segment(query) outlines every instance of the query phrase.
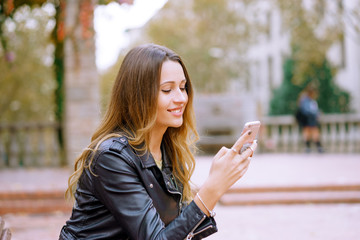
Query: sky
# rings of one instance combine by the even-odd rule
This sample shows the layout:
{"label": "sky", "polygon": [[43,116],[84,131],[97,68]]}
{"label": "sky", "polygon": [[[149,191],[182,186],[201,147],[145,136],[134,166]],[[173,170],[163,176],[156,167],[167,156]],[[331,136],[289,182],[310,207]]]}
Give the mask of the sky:
{"label": "sky", "polygon": [[103,71],[110,67],[115,63],[122,48],[126,47],[128,43],[127,35],[124,30],[129,29],[142,27],[145,23],[151,19],[157,11],[163,7],[167,0],[135,0],[133,5],[111,3],[107,5],[97,6],[94,15],[94,26],[96,33],[96,62],[97,68],[101,71]]}

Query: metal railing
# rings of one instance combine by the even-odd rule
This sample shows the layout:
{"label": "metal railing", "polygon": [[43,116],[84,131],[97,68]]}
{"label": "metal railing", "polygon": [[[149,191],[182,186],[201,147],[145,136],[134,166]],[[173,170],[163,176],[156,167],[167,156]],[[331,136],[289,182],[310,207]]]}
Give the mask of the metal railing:
{"label": "metal railing", "polygon": [[[360,114],[327,114],[325,115],[321,115],[319,120],[320,124],[320,138],[323,146],[326,152],[339,153],[356,153],[360,152]],[[263,128],[260,136],[261,150],[264,152],[274,151],[279,152],[302,152],[304,149],[301,131],[294,117],[290,115],[286,115],[284,116],[276,116],[266,117],[262,119]]]}
{"label": "metal railing", "polygon": [[[61,166],[65,165],[64,154],[60,145],[58,134],[60,126],[56,123],[16,123],[12,124],[0,124],[0,168],[11,167],[11,168],[22,167],[46,167]],[[321,141],[326,152],[339,153],[360,153],[360,114],[334,114],[332,115],[322,115],[320,118]],[[269,116],[262,119],[262,128],[259,135],[259,147],[258,151],[265,152],[302,152],[304,149],[301,131],[294,117],[289,114],[284,116]],[[209,145],[214,149],[218,150],[218,146],[233,144],[233,139],[238,138],[237,134],[233,134],[230,130],[229,135],[210,138],[209,141],[203,141],[203,146]]]}
{"label": "metal railing", "polygon": [[15,168],[16,167],[48,167],[64,165],[62,154],[62,152],[59,141],[58,134],[60,126],[56,123],[16,123],[12,124],[0,124],[0,168],[9,167]]}

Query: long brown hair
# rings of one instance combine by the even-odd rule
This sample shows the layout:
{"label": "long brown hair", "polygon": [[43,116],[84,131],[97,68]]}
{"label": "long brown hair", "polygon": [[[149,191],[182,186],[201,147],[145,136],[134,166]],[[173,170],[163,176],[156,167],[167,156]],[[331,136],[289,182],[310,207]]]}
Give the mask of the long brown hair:
{"label": "long brown hair", "polygon": [[146,44],[134,48],[128,52],[123,61],[113,87],[110,101],[106,112],[100,125],[93,135],[89,145],[75,161],[74,172],[70,177],[68,182],[69,186],[66,192],[67,198],[73,198],[76,185],[84,169],[87,168],[91,171],[92,157],[102,142],[110,137],[124,135],[128,137],[129,143],[132,147],[140,151],[147,150],[149,145],[150,131],[156,121],[157,111],[157,101],[159,90],[161,71],[163,62],[168,60],[178,62],[182,67],[187,81],[185,85],[188,97],[188,102],[183,115],[183,124],[178,128],[168,128],[163,137],[163,141],[173,165],[173,175],[184,185],[183,196],[184,201],[190,201],[192,197],[190,185],[190,178],[194,170],[195,164],[193,153],[198,136],[195,126],[195,120],[193,106],[193,88],[186,68],[180,56],[171,50],[165,47],[153,44]]}

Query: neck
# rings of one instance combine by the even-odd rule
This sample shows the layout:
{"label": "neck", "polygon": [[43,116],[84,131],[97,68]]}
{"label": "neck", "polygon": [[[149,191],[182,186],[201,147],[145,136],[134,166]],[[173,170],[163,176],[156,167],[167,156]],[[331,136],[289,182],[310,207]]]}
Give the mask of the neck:
{"label": "neck", "polygon": [[155,129],[151,131],[150,136],[149,149],[151,153],[153,156],[154,157],[159,160],[162,156],[161,155],[161,143],[163,138],[164,132],[165,134],[166,129],[165,129],[162,131],[158,129]]}

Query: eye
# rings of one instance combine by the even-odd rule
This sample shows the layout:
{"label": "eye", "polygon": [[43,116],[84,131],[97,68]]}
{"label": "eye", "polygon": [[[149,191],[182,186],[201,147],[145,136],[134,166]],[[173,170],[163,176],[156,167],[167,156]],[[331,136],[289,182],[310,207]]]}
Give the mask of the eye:
{"label": "eye", "polygon": [[165,93],[170,93],[171,89],[162,89],[161,91]]}
{"label": "eye", "polygon": [[187,90],[187,86],[185,84],[182,86],[180,86],[180,90],[182,91],[186,91]]}

